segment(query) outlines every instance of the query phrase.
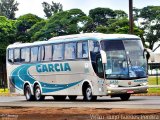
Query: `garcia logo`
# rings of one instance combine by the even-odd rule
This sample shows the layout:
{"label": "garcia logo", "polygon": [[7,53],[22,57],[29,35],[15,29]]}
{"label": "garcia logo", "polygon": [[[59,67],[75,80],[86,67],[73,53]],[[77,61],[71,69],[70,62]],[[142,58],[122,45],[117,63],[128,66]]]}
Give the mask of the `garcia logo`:
{"label": "garcia logo", "polygon": [[37,72],[41,73],[42,72],[54,72],[67,71],[71,71],[71,69],[68,63],[57,63],[53,64],[40,64],[36,65],[36,68]]}

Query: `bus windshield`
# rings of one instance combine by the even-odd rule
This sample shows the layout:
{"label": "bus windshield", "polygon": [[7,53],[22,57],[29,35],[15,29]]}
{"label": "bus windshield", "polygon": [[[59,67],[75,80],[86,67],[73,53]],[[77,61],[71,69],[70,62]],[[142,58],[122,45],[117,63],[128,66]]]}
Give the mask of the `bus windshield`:
{"label": "bus windshield", "polygon": [[147,67],[146,58],[144,57],[143,50],[143,46],[140,40],[102,40],[101,43],[102,49],[106,52],[107,58],[107,63],[105,66],[105,68],[106,78],[111,79],[130,79],[141,78],[145,78],[146,76]]}

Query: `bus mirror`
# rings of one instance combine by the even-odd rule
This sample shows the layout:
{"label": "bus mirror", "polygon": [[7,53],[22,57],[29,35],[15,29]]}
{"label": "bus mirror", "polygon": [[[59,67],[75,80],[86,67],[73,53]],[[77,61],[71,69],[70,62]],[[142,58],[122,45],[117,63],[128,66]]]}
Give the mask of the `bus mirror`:
{"label": "bus mirror", "polygon": [[102,60],[102,63],[105,64],[107,63],[107,57],[105,51],[101,50],[100,51],[101,56]]}
{"label": "bus mirror", "polygon": [[150,60],[151,62],[155,62],[155,57],[153,51],[147,48],[145,48],[144,51],[145,51],[147,60]]}
{"label": "bus mirror", "polygon": [[150,58],[151,62],[155,62],[155,57],[153,52],[151,53],[150,54]]}

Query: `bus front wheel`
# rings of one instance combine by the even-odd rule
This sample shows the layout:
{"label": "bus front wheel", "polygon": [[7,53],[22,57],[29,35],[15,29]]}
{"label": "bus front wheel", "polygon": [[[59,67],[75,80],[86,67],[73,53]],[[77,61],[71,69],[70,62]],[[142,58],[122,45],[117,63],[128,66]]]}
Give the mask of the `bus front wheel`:
{"label": "bus front wheel", "polygon": [[86,85],[88,86],[84,88],[84,93],[83,91],[84,98],[82,98],[86,101],[95,101],[97,98],[97,96],[93,96],[92,94],[92,90],[90,86],[91,85]]}
{"label": "bus front wheel", "polygon": [[24,94],[26,98],[27,101],[31,101],[34,100],[34,96],[31,94],[31,90],[29,85],[26,85],[24,90]]}
{"label": "bus front wheel", "polygon": [[129,100],[129,99],[131,95],[129,94],[122,94],[120,97],[122,101],[126,101]]}
{"label": "bus front wheel", "polygon": [[42,96],[40,86],[38,85],[36,85],[34,91],[35,98],[37,101],[41,101],[44,100],[45,96]]}

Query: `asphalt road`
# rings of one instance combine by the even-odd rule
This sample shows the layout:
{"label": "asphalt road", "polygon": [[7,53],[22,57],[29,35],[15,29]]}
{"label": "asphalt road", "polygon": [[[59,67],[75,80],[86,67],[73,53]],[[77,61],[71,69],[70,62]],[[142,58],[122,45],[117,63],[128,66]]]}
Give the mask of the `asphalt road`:
{"label": "asphalt road", "polygon": [[128,101],[121,101],[120,98],[110,98],[109,96],[105,97],[98,97],[98,100],[94,102],[84,102],[82,99],[82,97],[78,97],[76,101],[69,101],[68,99],[65,101],[53,101],[55,100],[51,97],[46,97],[44,101],[34,101],[30,102],[26,101],[24,96],[16,96],[8,97],[0,96],[0,107],[14,106],[21,107],[61,107],[65,108],[72,107],[81,107],[98,108],[128,108],[151,109],[160,109],[160,96],[131,96],[130,100]]}

